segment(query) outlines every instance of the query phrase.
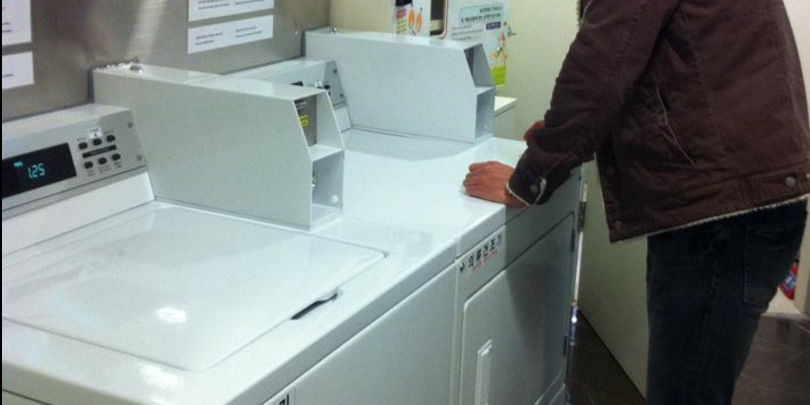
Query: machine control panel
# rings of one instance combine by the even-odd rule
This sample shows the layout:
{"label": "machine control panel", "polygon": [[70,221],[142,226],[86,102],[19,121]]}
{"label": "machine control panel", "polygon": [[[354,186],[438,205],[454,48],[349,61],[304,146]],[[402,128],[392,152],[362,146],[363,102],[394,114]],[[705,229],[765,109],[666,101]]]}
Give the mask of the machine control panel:
{"label": "machine control panel", "polygon": [[25,211],[22,207],[32,205],[31,209],[38,207],[37,202],[50,201],[77,189],[120,174],[144,167],[145,163],[130,111],[114,107],[89,105],[10,122],[3,124],[2,159],[3,169],[2,202],[3,218],[7,217],[12,209],[18,213]]}
{"label": "machine control panel", "polygon": [[118,171],[124,168],[124,156],[119,148],[118,135],[114,127],[107,128],[95,127],[88,130],[87,136],[80,134],[76,141],[78,149],[81,153],[82,165],[89,177],[93,177],[98,175],[102,175],[111,171]]}
{"label": "machine control panel", "polygon": [[276,83],[326,90],[334,107],[346,105],[346,97],[336,61],[326,61],[302,59],[298,59],[279,63],[242,72],[233,76],[268,81]]}

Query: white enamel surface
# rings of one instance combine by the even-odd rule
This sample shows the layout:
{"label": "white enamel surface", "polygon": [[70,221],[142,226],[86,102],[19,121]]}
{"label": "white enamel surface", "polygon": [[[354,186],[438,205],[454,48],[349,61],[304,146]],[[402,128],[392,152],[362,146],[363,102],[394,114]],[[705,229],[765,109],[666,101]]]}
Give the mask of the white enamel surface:
{"label": "white enamel surface", "polygon": [[185,370],[199,370],[209,368],[326,295],[383,257],[381,252],[300,234],[296,234],[180,208],[142,209],[129,214],[129,220],[19,263],[3,266],[3,318],[39,329]]}
{"label": "white enamel surface", "polygon": [[[131,289],[107,284],[123,297],[106,298],[120,301],[132,296],[133,302],[118,319],[98,318],[118,326],[134,336],[106,336],[97,344],[3,319],[3,389],[47,403],[66,405],[108,404],[198,405],[203,404],[260,405],[446,268],[455,258],[451,239],[396,227],[347,218],[334,221],[309,234],[223,216],[215,216],[226,221],[204,220],[208,233],[191,237],[195,243],[179,241],[167,234],[153,236],[169,244],[128,262],[141,270],[154,271],[152,264],[160,256],[164,265],[174,260],[191,272],[211,271],[214,276],[199,280],[188,280],[175,274],[151,274],[148,288]],[[92,334],[103,322],[90,322],[83,317],[108,311],[95,296],[104,296],[103,291],[80,290],[76,271],[45,282],[46,272],[29,276],[33,286],[41,282],[43,287],[23,290],[21,276],[10,270],[25,265],[37,253],[51,256],[54,252],[80,252],[71,248],[82,244],[87,252],[112,251],[111,245],[141,247],[134,236],[127,244],[122,231],[115,240],[98,238],[111,226],[137,233],[154,225],[129,223],[147,212],[174,209],[169,204],[153,203],[37,245],[18,254],[3,257],[3,312],[7,312],[7,302],[35,297],[48,305],[40,308],[44,314],[72,310],[72,328],[83,322],[91,329],[74,333]],[[360,266],[377,259],[380,251],[386,256],[340,285],[340,296],[299,321],[286,321],[258,336],[248,336],[260,328],[222,317],[237,306],[243,310],[239,318],[270,323],[269,304],[275,302],[276,286],[264,283],[283,281],[255,270],[249,277],[236,277],[221,266],[243,260],[270,269],[268,263],[279,262],[256,252],[248,261],[244,243],[257,251],[278,252],[296,260],[309,257],[299,249],[316,246],[327,255],[334,253],[326,264],[331,271],[317,276],[321,280],[339,280],[337,265],[360,261]],[[195,307],[170,307],[187,311],[161,310],[164,302],[153,298],[168,291],[184,292],[220,318],[208,317],[215,325],[185,326],[187,334],[171,334],[169,323],[179,328],[182,321],[197,322]],[[114,345],[139,339],[157,341],[155,333],[135,328],[146,323],[164,335],[166,345],[157,360],[109,349]],[[204,370],[189,370],[164,364],[168,360],[187,361],[191,351],[172,340],[210,344],[202,356],[186,365],[202,366],[235,349],[229,356]],[[101,268],[83,273],[88,286],[103,279],[106,270]],[[238,257],[215,263],[212,257],[220,249],[228,249]],[[226,297],[212,292],[225,284],[233,286]],[[84,295],[94,306],[82,308],[75,297]],[[192,292],[176,280],[189,281],[200,290]],[[56,320],[40,317],[28,320],[42,324]],[[298,240],[282,246],[271,243],[287,239]],[[255,241],[262,238],[272,246],[258,247]],[[226,239],[228,248],[211,245]],[[302,264],[294,270],[321,268]],[[139,276],[130,272],[126,281],[137,280]],[[185,247],[169,255],[170,247]],[[56,287],[77,295],[58,293]],[[180,354],[167,353],[176,349]]]}
{"label": "white enamel surface", "polygon": [[[82,194],[70,199],[61,201],[25,214],[7,219],[2,221],[2,252],[4,256],[88,224],[149,202],[154,199],[148,174],[144,173],[115,183],[109,186]],[[96,201],[104,201],[104,204],[97,204]]]}
{"label": "white enamel surface", "polygon": [[468,197],[462,186],[470,164],[494,160],[515,166],[526,146],[520,142],[491,138],[472,145],[443,141],[391,136],[351,129],[344,134],[347,145],[346,174],[344,214],[450,236],[458,241],[459,256],[505,224],[507,220],[518,214],[520,210],[507,210],[504,206]]}

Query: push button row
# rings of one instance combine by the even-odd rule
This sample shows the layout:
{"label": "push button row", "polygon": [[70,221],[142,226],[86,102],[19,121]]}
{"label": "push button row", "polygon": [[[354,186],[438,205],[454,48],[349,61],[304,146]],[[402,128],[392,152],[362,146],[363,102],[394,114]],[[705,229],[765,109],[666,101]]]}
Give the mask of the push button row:
{"label": "push button row", "polygon": [[[80,150],[85,150],[89,148],[90,144],[87,142],[82,141],[84,142],[80,142],[78,146]],[[100,146],[103,144],[103,140],[99,138],[96,138],[91,141],[93,146]],[[105,140],[109,143],[114,143],[117,139],[115,135],[107,135]]]}
{"label": "push button row", "polygon": [[[88,161],[84,163],[84,168],[89,170],[90,169],[94,168],[95,166],[94,162],[90,161]],[[111,156],[111,160],[114,162],[120,161],[122,159],[121,155],[116,153]],[[109,159],[103,157],[98,159],[98,164],[100,165],[104,165],[108,163],[109,163]]]}

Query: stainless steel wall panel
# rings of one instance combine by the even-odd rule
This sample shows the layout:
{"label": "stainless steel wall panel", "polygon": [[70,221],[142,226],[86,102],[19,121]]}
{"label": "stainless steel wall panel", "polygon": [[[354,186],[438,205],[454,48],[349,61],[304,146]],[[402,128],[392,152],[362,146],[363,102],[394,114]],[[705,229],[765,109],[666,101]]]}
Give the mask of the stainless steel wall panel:
{"label": "stainless steel wall panel", "polygon": [[[275,10],[193,23],[188,22],[188,0],[32,0],[32,14],[33,44],[4,48],[3,55],[32,50],[34,55],[36,85],[2,92],[2,121],[89,102],[89,70],[95,66],[136,59],[148,64],[218,73],[227,73],[295,57],[302,55],[302,34],[304,30],[328,25],[329,0],[275,0]],[[191,55],[187,54],[187,28],[269,14],[275,14],[274,39],[234,47]]]}

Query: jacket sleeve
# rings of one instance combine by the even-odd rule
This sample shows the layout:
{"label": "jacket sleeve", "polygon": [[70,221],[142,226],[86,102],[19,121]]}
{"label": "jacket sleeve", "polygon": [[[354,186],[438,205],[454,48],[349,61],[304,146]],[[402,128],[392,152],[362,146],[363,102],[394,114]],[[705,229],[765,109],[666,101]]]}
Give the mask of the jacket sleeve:
{"label": "jacket sleeve", "polygon": [[544,203],[569,178],[572,170],[583,163],[592,160],[593,156],[617,122],[636,83],[646,69],[661,34],[682,0],[592,0],[584,5],[580,30],[566,57],[553,94],[550,108],[545,117],[545,127],[536,125],[527,132],[528,149],[522,157],[508,185],[509,192],[522,201],[530,203]]}

